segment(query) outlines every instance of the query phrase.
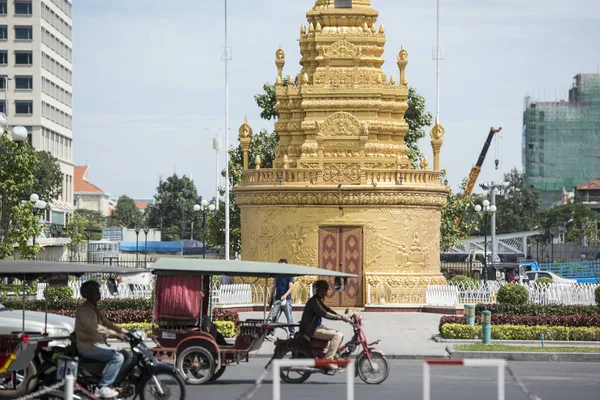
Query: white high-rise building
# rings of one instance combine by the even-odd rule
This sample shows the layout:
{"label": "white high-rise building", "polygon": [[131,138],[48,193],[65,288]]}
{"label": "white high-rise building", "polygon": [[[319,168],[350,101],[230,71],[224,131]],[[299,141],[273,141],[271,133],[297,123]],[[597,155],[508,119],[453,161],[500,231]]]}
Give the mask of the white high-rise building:
{"label": "white high-rise building", "polygon": [[58,159],[63,173],[63,184],[62,193],[58,199],[42,199],[51,203],[52,210],[49,222],[59,225],[65,224],[67,214],[73,212],[73,185],[74,167],[72,155],[72,31],[71,0],[0,0],[0,90],[4,89],[4,98],[0,99],[0,110],[7,114],[9,126],[22,125],[29,130],[29,142],[38,150],[46,150]]}

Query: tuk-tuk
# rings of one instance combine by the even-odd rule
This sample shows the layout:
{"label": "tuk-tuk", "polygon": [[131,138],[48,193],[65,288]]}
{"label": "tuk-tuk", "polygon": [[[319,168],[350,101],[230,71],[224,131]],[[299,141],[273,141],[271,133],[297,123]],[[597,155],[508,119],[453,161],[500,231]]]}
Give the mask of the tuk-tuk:
{"label": "tuk-tuk", "polygon": [[497,280],[503,283],[521,283],[519,284],[527,283],[529,279],[526,274],[523,267],[518,263],[499,263],[493,265],[496,275]]}
{"label": "tuk-tuk", "polygon": [[[218,379],[225,371],[226,367],[249,359],[249,353],[260,348],[268,332],[273,328],[289,326],[289,324],[267,322],[267,283],[270,278],[284,277],[315,276],[335,279],[334,287],[339,291],[343,290],[347,279],[359,276],[299,265],[262,262],[161,258],[153,266],[153,273],[157,276],[154,307],[153,337],[158,346],[153,350],[157,359],[175,359],[175,365],[186,378],[188,384],[202,384]],[[213,275],[236,277],[265,278],[264,309],[263,319],[250,319],[239,322],[234,344],[229,344],[217,336],[216,329],[210,319],[210,278]]]}
{"label": "tuk-tuk", "polygon": [[63,262],[46,262],[30,260],[0,260],[0,278],[17,278],[22,281],[23,288],[22,293],[23,305],[21,331],[6,335],[0,335],[0,398],[18,398],[28,393],[36,387],[37,377],[41,361],[37,356],[40,350],[47,347],[51,342],[64,340],[68,339],[68,335],[64,336],[54,336],[48,334],[47,319],[47,304],[45,310],[46,315],[44,333],[40,335],[26,331],[25,292],[25,284],[33,281],[44,282],[53,287],[67,286],[69,276],[80,277],[85,274],[106,274],[122,276],[140,272],[129,268],[96,264],[83,264]]}

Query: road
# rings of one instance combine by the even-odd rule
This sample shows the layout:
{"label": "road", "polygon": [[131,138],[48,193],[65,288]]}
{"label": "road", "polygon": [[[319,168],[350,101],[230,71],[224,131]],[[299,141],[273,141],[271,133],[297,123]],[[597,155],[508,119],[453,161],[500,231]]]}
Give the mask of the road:
{"label": "road", "polygon": [[[544,400],[562,400],[567,399],[588,400],[597,400],[600,392],[600,363],[522,363],[508,363],[528,389]],[[431,374],[431,399],[462,400],[496,399],[496,370],[484,368],[449,367],[433,366]],[[422,361],[406,360],[390,360],[391,372],[387,381],[380,385],[370,386],[363,383],[358,377],[355,381],[355,399],[422,399]],[[250,387],[261,372],[267,360],[255,360],[228,369],[220,380],[214,383],[202,386],[187,386],[187,399],[236,399]],[[303,384],[297,385],[281,384],[282,399],[317,399],[330,400],[345,399],[345,374],[339,374],[333,377],[321,375],[313,376]],[[528,398],[509,374],[506,373],[506,399],[524,399]],[[252,399],[263,400],[272,399],[272,375],[271,373]]]}

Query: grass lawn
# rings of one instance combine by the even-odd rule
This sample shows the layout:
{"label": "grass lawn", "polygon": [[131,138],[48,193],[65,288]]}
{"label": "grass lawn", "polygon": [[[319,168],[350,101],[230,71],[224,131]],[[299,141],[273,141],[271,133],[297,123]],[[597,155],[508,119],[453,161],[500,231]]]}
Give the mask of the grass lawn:
{"label": "grass lawn", "polygon": [[562,353],[600,353],[600,347],[579,347],[547,346],[542,348],[541,346],[517,346],[501,344],[492,344],[488,345],[480,344],[460,344],[458,345],[454,345],[454,349],[458,351],[484,351],[507,352],[539,352]]}

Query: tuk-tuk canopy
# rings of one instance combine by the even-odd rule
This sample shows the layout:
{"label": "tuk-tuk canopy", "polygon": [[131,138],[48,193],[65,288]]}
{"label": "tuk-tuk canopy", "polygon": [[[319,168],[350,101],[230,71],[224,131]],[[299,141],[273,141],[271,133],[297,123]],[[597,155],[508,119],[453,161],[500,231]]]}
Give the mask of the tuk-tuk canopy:
{"label": "tuk-tuk canopy", "polygon": [[67,275],[72,276],[81,276],[87,273],[95,273],[125,275],[136,274],[141,273],[140,269],[129,268],[123,267],[100,264],[74,263],[68,262],[52,262],[29,260],[0,260],[0,277],[13,277],[20,278],[25,276],[28,279],[35,279],[43,277]]}
{"label": "tuk-tuk canopy", "polygon": [[321,276],[347,278],[357,278],[357,275],[350,274],[318,268],[291,264],[234,260],[194,259],[161,258],[151,266],[153,273],[157,275],[218,275],[248,277],[256,277],[271,278],[295,276]]}

